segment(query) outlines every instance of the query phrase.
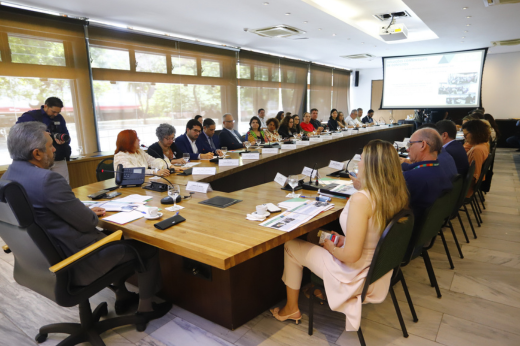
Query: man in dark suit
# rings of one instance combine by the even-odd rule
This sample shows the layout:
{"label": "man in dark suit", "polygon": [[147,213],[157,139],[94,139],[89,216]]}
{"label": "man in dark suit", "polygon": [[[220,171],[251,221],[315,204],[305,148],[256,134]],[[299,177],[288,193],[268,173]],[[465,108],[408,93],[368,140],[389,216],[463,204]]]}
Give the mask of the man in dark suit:
{"label": "man in dark suit", "polygon": [[200,153],[206,153],[211,152],[216,155],[222,156],[222,152],[220,149],[220,142],[218,137],[214,135],[216,127],[215,122],[210,118],[208,118],[203,121],[203,133],[196,139],[196,144]]}
{"label": "man in dark suit", "polygon": [[437,130],[440,135],[443,142],[443,149],[451,155],[454,159],[458,174],[465,176],[469,168],[468,157],[466,152],[463,146],[462,142],[455,140],[457,131],[456,126],[452,121],[448,120],[443,120],[436,123]]}
{"label": "man in dark suit", "polygon": [[231,114],[228,113],[223,115],[223,129],[220,134],[219,137],[221,148],[226,147],[230,150],[240,149],[244,147],[242,136],[233,128],[235,120]]}
{"label": "man in dark suit", "polygon": [[199,121],[192,119],[188,121],[186,128],[186,133],[178,137],[175,142],[179,150],[183,153],[190,153],[190,160],[209,159],[213,159],[213,152],[208,152],[204,153],[200,152],[197,144],[197,140],[201,134],[202,130],[202,126]]}
{"label": "man in dark suit", "polygon": [[[41,227],[46,230],[57,249],[64,257],[68,257],[104,238],[106,234],[97,230],[98,216],[105,215],[105,210],[101,208],[90,209],[77,199],[63,176],[50,170],[54,163],[55,146],[46,126],[39,122],[25,122],[14,125],[11,129],[7,140],[8,150],[13,161],[1,179],[17,182],[23,186],[34,209],[36,220]],[[140,255],[146,268],[146,272],[138,273],[140,295],[138,312],[148,320],[160,317],[167,313],[172,307],[169,303],[156,305],[152,303],[153,295],[158,291],[160,284],[160,269],[158,252],[156,248],[134,240],[123,240],[129,245],[135,248]],[[119,264],[134,261],[138,270],[135,251],[122,244],[107,248],[80,262],[72,270],[72,286],[87,286]],[[138,300],[136,295],[128,292],[122,280],[111,287],[116,294],[116,310],[117,314],[127,312]]]}

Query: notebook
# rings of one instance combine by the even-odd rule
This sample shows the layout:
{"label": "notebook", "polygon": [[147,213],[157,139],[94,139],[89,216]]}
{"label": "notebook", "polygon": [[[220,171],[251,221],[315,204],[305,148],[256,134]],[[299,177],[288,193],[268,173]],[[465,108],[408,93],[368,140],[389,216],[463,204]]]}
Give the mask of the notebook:
{"label": "notebook", "polygon": [[242,201],[240,200],[225,197],[217,196],[218,197],[213,197],[207,200],[206,200],[199,202],[199,204],[203,204],[220,208],[225,208],[234,204],[235,204]]}

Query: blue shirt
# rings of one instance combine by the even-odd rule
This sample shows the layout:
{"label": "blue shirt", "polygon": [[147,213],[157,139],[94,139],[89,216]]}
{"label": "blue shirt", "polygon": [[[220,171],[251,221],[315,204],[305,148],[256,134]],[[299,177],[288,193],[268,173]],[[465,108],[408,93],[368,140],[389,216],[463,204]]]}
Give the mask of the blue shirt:
{"label": "blue shirt", "polygon": [[[44,111],[44,106],[41,106],[41,109],[33,110],[27,112],[23,114],[18,119],[16,123],[20,123],[32,121],[37,121],[41,120],[47,127],[47,131],[53,133],[69,134],[64,117],[60,113],[51,119]],[[70,159],[71,151],[70,144],[69,146],[70,141],[60,145],[56,143],[55,138],[53,138],[53,145],[56,149],[55,156],[55,161],[60,161],[66,159]]]}
{"label": "blue shirt", "polygon": [[452,187],[452,180],[447,174],[445,170],[441,168],[440,164],[436,166],[416,168],[419,165],[431,163],[440,163],[436,160],[434,161],[424,161],[411,164],[408,165],[408,170],[403,172],[404,176],[410,195],[410,207],[414,214],[416,220],[415,225],[420,225],[426,209],[430,207],[434,203],[436,199],[440,197],[444,191],[449,191]]}

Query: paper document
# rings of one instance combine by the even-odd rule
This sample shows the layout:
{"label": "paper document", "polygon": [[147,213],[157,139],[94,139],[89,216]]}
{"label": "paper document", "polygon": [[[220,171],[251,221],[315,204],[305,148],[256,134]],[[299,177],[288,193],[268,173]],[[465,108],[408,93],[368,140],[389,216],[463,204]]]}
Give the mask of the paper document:
{"label": "paper document", "polygon": [[260,224],[262,226],[288,232],[298,227],[320,213],[333,208],[334,204],[312,200],[304,200],[304,202],[297,206],[283,213]]}
{"label": "paper document", "polygon": [[278,203],[278,206],[285,209],[292,209],[303,204],[309,200],[307,200],[303,198],[294,198],[283,202]]}
{"label": "paper document", "polygon": [[107,221],[119,224],[125,224],[132,221],[142,218],[145,215],[141,212],[137,211],[133,211],[129,212],[122,212],[103,218],[104,221]]}
{"label": "paper document", "polygon": [[94,201],[83,201],[82,203],[88,207],[91,208],[97,207],[102,208],[109,212],[122,211],[129,211],[134,209],[143,204],[140,204],[131,202],[127,202],[119,200],[115,200],[113,201],[104,201],[100,202]]}
{"label": "paper document", "polygon": [[147,201],[152,199],[153,197],[151,196],[134,194],[132,195],[126,196],[126,197],[114,200],[113,202],[117,202],[122,203],[120,202],[137,203],[144,203]]}

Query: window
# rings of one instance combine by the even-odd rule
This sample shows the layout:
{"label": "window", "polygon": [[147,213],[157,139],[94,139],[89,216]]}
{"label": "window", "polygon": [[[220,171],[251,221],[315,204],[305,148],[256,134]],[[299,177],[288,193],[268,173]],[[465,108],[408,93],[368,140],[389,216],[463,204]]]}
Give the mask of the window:
{"label": "window", "polygon": [[115,69],[120,70],[130,70],[130,65],[129,52],[126,50],[122,50],[112,49],[90,46],[91,65],[93,69],[94,68]]}
{"label": "window", "polygon": [[12,62],[17,63],[58,66],[66,66],[64,47],[63,42],[56,42],[35,38],[11,35],[8,35],[8,39]]}
{"label": "window", "polygon": [[241,64],[240,64],[236,66],[238,67],[237,75],[239,79],[250,79],[251,77],[251,68],[249,65]]}
{"label": "window", "polygon": [[158,141],[155,132],[159,124],[166,122],[174,126],[177,131],[176,136],[183,134],[187,122],[199,113],[205,118],[212,118],[216,123],[220,123],[220,118],[222,113],[221,104],[221,86],[165,83],[141,83],[98,81],[94,81],[94,88],[99,139],[101,151],[114,151],[117,135],[120,131],[130,128],[136,130],[143,144],[150,145]]}
{"label": "window", "polygon": [[30,110],[39,108],[43,105],[47,95],[53,95],[59,97],[63,102],[65,107],[62,110],[61,114],[65,119],[70,134],[71,140],[72,155],[76,155],[78,147],[78,131],[76,127],[76,110],[72,98],[74,84],[72,80],[61,79],[19,78],[15,77],[0,77],[0,165],[10,164],[12,161],[9,154],[6,143],[10,128],[14,125],[19,117],[24,113]]}
{"label": "window", "polygon": [[167,73],[166,60],[166,56],[164,55],[152,54],[136,52],[135,54],[136,64],[136,71],[139,72],[163,73],[165,74]]}
{"label": "window", "polygon": [[216,61],[205,60],[201,60],[201,76],[212,77],[221,77],[220,63]]}
{"label": "window", "polygon": [[268,67],[260,66],[255,66],[254,69],[254,80],[261,81],[269,81],[269,71]]}
{"label": "window", "polygon": [[172,64],[172,74],[187,75],[191,75],[196,76],[197,74],[197,63],[196,58],[178,57],[171,56]]}

